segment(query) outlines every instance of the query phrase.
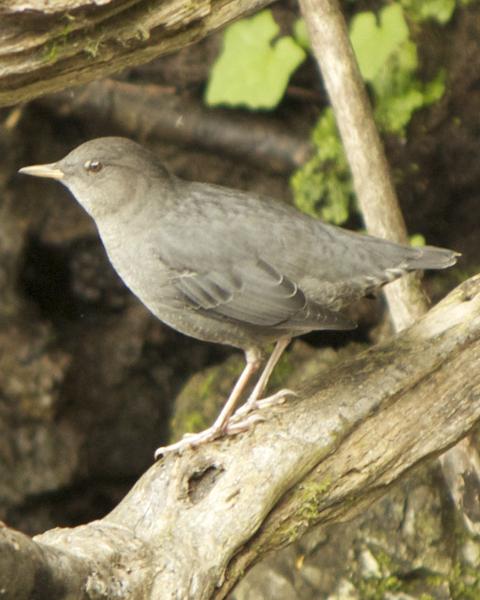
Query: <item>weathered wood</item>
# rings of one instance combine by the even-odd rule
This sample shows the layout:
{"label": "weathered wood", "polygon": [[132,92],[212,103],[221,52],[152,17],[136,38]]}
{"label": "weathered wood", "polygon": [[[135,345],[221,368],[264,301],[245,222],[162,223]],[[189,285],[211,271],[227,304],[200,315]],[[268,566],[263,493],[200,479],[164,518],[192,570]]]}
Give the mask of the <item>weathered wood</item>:
{"label": "weathered wood", "polygon": [[[311,525],[348,519],[384,492],[386,488],[420,461],[440,453],[465,435],[480,421],[480,275],[462,284],[413,326],[382,345],[365,352],[301,389],[301,398],[270,412],[267,419],[249,432],[158,462],[142,477],[118,507],[104,519],[75,529],[56,529],[34,538],[44,562],[27,561],[22,547],[33,543],[19,536],[0,553],[0,587],[8,590],[4,598],[34,597],[40,599],[107,597],[137,599],[224,598],[244,572],[268,551],[294,541]],[[18,560],[26,560],[28,577],[18,579]],[[44,585],[65,580],[65,586],[46,589]]]}
{"label": "weathered wood", "polygon": [[16,0],[12,2],[0,2],[0,105],[12,105],[47,93],[64,89],[112,74],[130,66],[148,62],[156,57],[179,49],[204,37],[209,33],[236,19],[268,5],[271,0],[197,0],[190,2],[174,0],[63,0],[54,2],[42,0]]}

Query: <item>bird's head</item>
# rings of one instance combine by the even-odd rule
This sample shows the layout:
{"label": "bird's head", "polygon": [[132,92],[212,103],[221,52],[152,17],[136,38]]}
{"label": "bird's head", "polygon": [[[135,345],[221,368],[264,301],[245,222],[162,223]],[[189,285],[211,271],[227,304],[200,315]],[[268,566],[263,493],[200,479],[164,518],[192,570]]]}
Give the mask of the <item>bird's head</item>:
{"label": "bird's head", "polygon": [[77,200],[92,217],[97,218],[117,211],[126,204],[139,200],[154,179],[166,181],[170,175],[160,164],[154,154],[129,139],[117,137],[105,137],[89,141],[77,147],[59,161],[49,164],[35,165],[21,168],[18,172],[29,175],[57,179],[68,188]]}

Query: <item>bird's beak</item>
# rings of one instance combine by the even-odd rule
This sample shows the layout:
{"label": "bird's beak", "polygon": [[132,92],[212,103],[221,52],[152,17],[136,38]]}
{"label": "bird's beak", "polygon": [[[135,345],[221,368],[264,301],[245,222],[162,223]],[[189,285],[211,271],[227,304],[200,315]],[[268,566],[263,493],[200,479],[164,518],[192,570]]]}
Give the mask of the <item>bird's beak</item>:
{"label": "bird's beak", "polygon": [[29,166],[19,169],[19,173],[39,177],[51,178],[53,179],[60,180],[64,178],[64,172],[58,167],[57,163],[50,163],[52,164],[37,165]]}

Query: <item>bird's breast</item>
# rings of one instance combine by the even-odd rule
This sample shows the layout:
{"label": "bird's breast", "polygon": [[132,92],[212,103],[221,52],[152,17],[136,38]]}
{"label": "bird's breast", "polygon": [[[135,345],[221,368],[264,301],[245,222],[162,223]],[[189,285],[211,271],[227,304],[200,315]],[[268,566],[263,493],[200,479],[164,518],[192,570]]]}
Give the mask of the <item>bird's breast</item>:
{"label": "bird's breast", "polygon": [[129,223],[128,227],[122,227],[122,223],[117,221],[106,227],[104,223],[97,223],[99,233],[110,261],[116,271],[124,282],[141,301],[148,306],[152,304],[158,296],[159,291],[168,279],[168,268],[159,257],[158,248],[158,235],[154,243],[145,222],[137,224],[134,220]]}

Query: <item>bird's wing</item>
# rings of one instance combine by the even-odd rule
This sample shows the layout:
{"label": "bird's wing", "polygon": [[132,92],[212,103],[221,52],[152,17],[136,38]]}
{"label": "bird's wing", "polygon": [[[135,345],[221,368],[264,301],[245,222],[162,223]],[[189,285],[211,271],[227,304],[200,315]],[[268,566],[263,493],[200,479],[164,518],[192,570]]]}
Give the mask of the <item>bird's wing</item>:
{"label": "bird's wing", "polygon": [[355,325],[340,314],[329,310],[307,300],[303,292],[296,283],[280,273],[270,264],[261,259],[232,266],[229,270],[201,273],[184,272],[171,280],[184,301],[192,308],[206,313],[215,318],[225,319],[252,326],[269,327],[281,327],[283,323],[286,328],[299,329],[349,329]]}
{"label": "bird's wing", "polygon": [[307,302],[303,293],[297,285],[281,274],[265,261],[260,259],[235,265],[229,270],[215,270],[205,273],[183,273],[172,282],[191,308],[202,310],[216,316],[259,326],[274,326],[287,320],[305,309]]}

